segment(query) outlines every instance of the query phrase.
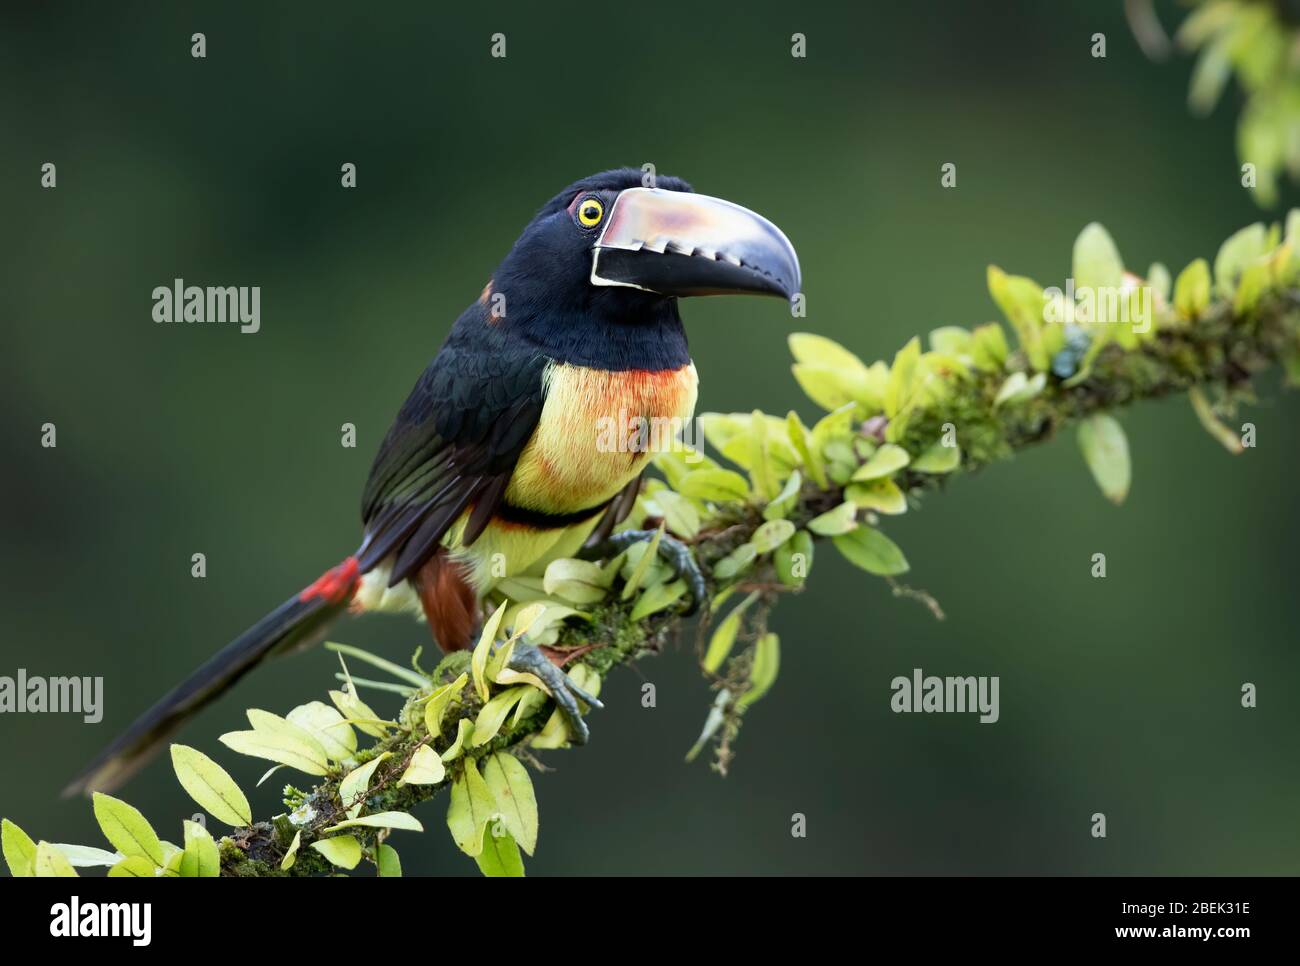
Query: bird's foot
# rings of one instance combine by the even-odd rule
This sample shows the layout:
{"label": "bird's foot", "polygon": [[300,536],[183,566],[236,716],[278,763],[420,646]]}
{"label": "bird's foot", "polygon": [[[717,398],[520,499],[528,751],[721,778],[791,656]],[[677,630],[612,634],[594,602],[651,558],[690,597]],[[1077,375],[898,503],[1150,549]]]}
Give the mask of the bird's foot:
{"label": "bird's foot", "polygon": [[[705,580],[690,548],[675,538],[664,534],[659,540],[658,555],[669,564],[674,576],[685,580],[692,601],[683,616],[692,616],[707,598],[707,590]],[[601,542],[584,547],[579,555],[582,559],[591,560],[607,559],[620,553],[635,543],[652,541],[658,530],[626,530],[611,535]]]}
{"label": "bird's foot", "polygon": [[543,682],[568,724],[573,744],[585,744],[589,736],[589,730],[582,716],[580,701],[595,709],[603,709],[603,704],[596,698],[579,687],[537,647],[516,641],[508,665],[513,670],[533,675]]}

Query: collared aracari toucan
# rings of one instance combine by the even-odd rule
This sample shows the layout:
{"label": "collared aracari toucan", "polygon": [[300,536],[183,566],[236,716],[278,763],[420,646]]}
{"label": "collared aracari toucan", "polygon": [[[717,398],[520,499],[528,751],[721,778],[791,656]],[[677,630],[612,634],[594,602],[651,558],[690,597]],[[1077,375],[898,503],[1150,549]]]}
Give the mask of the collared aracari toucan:
{"label": "collared aracari toucan", "polygon": [[[481,601],[503,574],[540,574],[550,560],[578,555],[599,559],[652,534],[634,530],[611,534],[634,502],[649,452],[611,446],[597,427],[610,419],[689,420],[696,402],[697,380],[678,307],[678,297],[742,292],[794,297],[801,285],[797,254],[783,233],[768,220],[733,203],[693,193],[689,183],[668,176],[645,188],[640,170],[622,168],[579,180],[549,201],[522,233],[477,300],[464,311],[402,407],[378,452],[361,502],[365,536],[358,550],[217,653],[135,722],[68,787],[67,792],[112,789],[126,780],[180,725],[267,656],[318,641],[329,622],[345,611],[407,611],[425,617],[439,645],[447,652],[472,645],[482,620]],[[516,646],[511,664],[543,680],[579,743],[588,736],[576,699],[600,707],[534,646]],[[670,538],[661,541],[661,551],[688,582],[698,604],[704,585],[687,548]]]}

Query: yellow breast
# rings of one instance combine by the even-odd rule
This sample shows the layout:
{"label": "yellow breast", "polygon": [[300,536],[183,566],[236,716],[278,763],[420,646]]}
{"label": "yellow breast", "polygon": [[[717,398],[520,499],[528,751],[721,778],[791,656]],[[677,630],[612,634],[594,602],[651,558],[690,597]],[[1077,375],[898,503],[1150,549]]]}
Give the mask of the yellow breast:
{"label": "yellow breast", "polygon": [[505,495],[507,501],[516,506],[551,513],[569,513],[608,501],[641,472],[654,451],[664,448],[692,416],[697,396],[697,373],[692,363],[675,370],[634,370],[611,372],[556,362],[546,371],[546,399],[537,429],[521,455]]}

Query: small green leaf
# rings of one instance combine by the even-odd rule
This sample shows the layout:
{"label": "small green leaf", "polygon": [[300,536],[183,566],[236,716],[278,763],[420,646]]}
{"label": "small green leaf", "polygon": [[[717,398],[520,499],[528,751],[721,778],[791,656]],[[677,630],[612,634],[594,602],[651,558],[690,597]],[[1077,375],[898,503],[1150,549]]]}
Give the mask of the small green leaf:
{"label": "small green leaf", "polygon": [[530,856],[537,847],[537,797],[527,770],[516,758],[504,751],[499,751],[485,761],[482,774],[504,824],[515,840]]}
{"label": "small green leaf", "polygon": [[732,611],[720,624],[713,633],[703,663],[704,670],[715,673],[730,653],[740,628],[740,616],[738,611]]}
{"label": "small green leaf", "polygon": [[519,847],[510,832],[506,830],[504,821],[499,820],[489,825],[484,836],[482,849],[474,859],[484,877],[523,877],[525,873]]}
{"label": "small green leaf", "polygon": [[362,851],[359,841],[352,835],[341,835],[312,842],[310,847],[317,851],[334,865],[347,870],[354,869],[359,863],[362,857]]}
{"label": "small green leaf", "polygon": [[554,560],[547,566],[544,577],[544,589],[547,594],[557,596],[576,605],[597,603],[607,597],[607,590],[600,565],[594,562],[563,558]]}
{"label": "small green leaf", "polygon": [[1131,468],[1127,439],[1121,426],[1111,415],[1098,413],[1081,422],[1079,428],[1079,443],[1086,462],[1104,495],[1116,504],[1122,503],[1129,491],[1131,475]]}
{"label": "small green leaf", "polygon": [[163,845],[166,853],[166,861],[159,870],[157,874],[163,877],[181,877],[181,867],[185,857],[184,850],[164,841]]}
{"label": "small green leaf", "polygon": [[972,340],[972,333],[963,327],[957,326],[944,326],[932,330],[929,334],[929,341],[932,351],[945,355],[962,357],[970,355]]}
{"label": "small green leaf", "polygon": [[491,741],[499,732],[507,717],[526,691],[528,685],[517,685],[498,694],[482,706],[474,723],[471,747],[479,747]]}
{"label": "small green leaf", "polygon": [[665,487],[654,494],[653,499],[663,512],[663,520],[668,529],[683,539],[691,540],[699,533],[701,522],[699,512],[689,499]]}
{"label": "small green leaf", "polygon": [[276,764],[269,769],[260,777],[255,786],[256,787],[260,787],[275,773],[285,767],[284,765]]}
{"label": "small green leaf", "polygon": [[749,677],[750,688],[737,699],[737,707],[742,710],[756,702],[769,690],[776,680],[779,669],[779,639],[777,635],[770,632],[761,636],[756,644]]}
{"label": "small green leaf", "polygon": [[797,383],[812,402],[829,411],[844,405],[855,405],[869,393],[866,368],[856,371],[848,371],[824,364],[795,363],[790,368]]}
{"label": "small green leaf", "polygon": [[1211,404],[1199,387],[1192,387],[1189,391],[1189,399],[1200,423],[1207,433],[1234,455],[1239,455],[1245,451],[1240,436],[1218,419]]}
{"label": "small green leaf", "polygon": [[740,628],[742,614],[758,599],[758,592],[752,592],[728,614],[715,630],[711,637],[702,665],[707,672],[716,673],[731,652]]}
{"label": "small green leaf", "polygon": [[1004,330],[998,323],[989,323],[978,327],[972,331],[971,352],[973,364],[982,371],[998,371],[1004,367],[1009,351]]}
{"label": "small green leaf", "polygon": [[397,811],[387,811],[378,813],[351,818],[326,828],[324,832],[329,833],[352,827],[368,827],[415,831],[419,832],[423,831],[423,826],[416,818],[407,812]]}
{"label": "small green leaf", "polygon": [[173,744],[170,749],[173,766],[179,783],[198,805],[219,821],[232,827],[246,827],[252,824],[251,808],[245,795],[231,776],[219,765],[203,753],[189,746]]}
{"label": "small green leaf", "polygon": [[1266,253],[1268,249],[1266,228],[1263,223],[1256,223],[1239,230],[1232,235],[1221,245],[1214,262],[1214,277],[1216,286],[1221,296],[1231,297],[1235,294],[1238,281],[1248,265]]}
{"label": "small green leaf", "polygon": [[1101,224],[1095,222],[1086,226],[1077,237],[1074,247],[1072,273],[1077,288],[1104,289],[1119,289],[1123,282],[1124,266],[1118,250],[1111,236]]}
{"label": "small green leaf", "polygon": [[1211,277],[1208,263],[1202,258],[1194,261],[1181,271],[1174,284],[1174,304],[1179,316],[1188,319],[1196,319],[1205,311],[1210,301]]}
{"label": "small green leaf", "polygon": [[1014,403],[1027,401],[1040,393],[1046,384],[1046,373],[1040,371],[1031,378],[1024,373],[1016,371],[1010,374],[1002,385],[994,401],[995,408],[1007,403]]}
{"label": "small green leaf", "polygon": [[[487,702],[489,694],[488,684],[485,674],[486,668],[507,604],[503,601],[485,624],[471,658],[471,672],[476,691],[481,701]],[[563,562],[555,561],[552,566]]]}
{"label": "small green leaf", "polygon": [[735,437],[749,432],[748,414],[706,412],[698,416],[699,427],[709,445],[721,452],[729,441]]}
{"label": "small green leaf", "polygon": [[280,763],[311,775],[324,776],[329,772],[329,766],[323,750],[317,742],[315,748],[296,741],[286,735],[278,735],[258,730],[232,732],[221,735],[218,740],[232,750],[238,753]]}
{"label": "small green leaf", "polygon": [[336,709],[320,701],[313,701],[295,708],[286,716],[288,721],[302,728],[316,738],[332,761],[341,762],[349,760],[356,754],[357,740],[355,732]]}
{"label": "small green leaf", "polygon": [[517,726],[523,720],[539,708],[544,705],[548,697],[547,693],[537,684],[527,690],[516,706],[511,723],[512,728]]}
{"label": "small green leaf", "polygon": [[792,410],[787,414],[787,433],[792,446],[809,476],[819,488],[826,489],[828,485],[824,464],[822,460],[820,450],[814,446],[810,432],[805,428],[797,413]]}
{"label": "small green leaf", "polygon": [[1250,264],[1242,271],[1233,300],[1233,311],[1239,316],[1251,312],[1258,304],[1263,295],[1268,291],[1271,275],[1269,263],[1262,261],[1258,261]]}
{"label": "small green leaf", "polygon": [[184,850],[178,871],[182,877],[218,877],[220,873],[220,859],[218,847],[212,836],[202,825],[188,820],[183,823],[184,829]]}
{"label": "small green leaf", "polygon": [[453,681],[436,689],[430,696],[425,706],[425,725],[430,735],[438,736],[441,732],[443,716],[450,703],[460,692],[468,681],[468,674],[462,673]]}
{"label": "small green leaf", "polygon": [[[512,672],[508,666],[519,639],[511,636],[502,643],[498,645],[489,657],[484,672],[485,678],[492,683],[500,683],[503,676],[509,676]],[[526,607],[532,608],[539,605],[530,604]]]}
{"label": "small green leaf", "polygon": [[798,470],[794,470],[786,480],[777,496],[764,508],[763,513],[764,519],[770,521],[785,518],[789,513],[797,505],[798,497],[802,484],[802,477]]}
{"label": "small green leaf", "polygon": [[48,842],[42,841],[37,844],[33,865],[33,872],[35,877],[77,877],[77,873],[69,861],[55,845]]}
{"label": "small green leaf", "polygon": [[245,712],[250,724],[254,729],[276,737],[285,737],[301,744],[305,747],[311,748],[313,754],[323,761],[327,760],[323,749],[312,735],[305,729],[272,712],[254,708]]}
{"label": "small green leaf", "polygon": [[714,566],[714,576],[720,580],[728,580],[738,575],[750,567],[757,556],[757,550],[754,544],[750,542],[746,542],[737,547]]}
{"label": "small green leaf", "polygon": [[162,875],[162,870],[148,859],[141,856],[132,856],[124,859],[108,870],[107,877],[126,877],[155,878]]}
{"label": "small green leaf", "polygon": [[988,266],[988,287],[991,295],[1018,335],[1021,346],[1034,369],[1040,373],[1049,369],[1050,360],[1043,336],[1045,300],[1043,290],[1031,279],[1019,276],[1009,276],[996,266]]}
{"label": "small green leaf", "polygon": [[856,482],[868,481],[892,475],[909,464],[910,456],[906,450],[894,444],[887,443],[880,446],[867,462],[854,473],[851,479]]}
{"label": "small green leaf", "polygon": [[685,582],[679,579],[668,583],[655,584],[640,595],[630,614],[630,621],[637,622],[670,606],[682,597],[687,590]]}
{"label": "small green leaf", "polygon": [[761,554],[770,553],[793,536],[796,531],[795,525],[786,519],[773,519],[759,526],[755,531],[751,539],[757,553]]}
{"label": "small green leaf", "polygon": [[890,515],[899,515],[906,512],[907,504],[905,494],[892,479],[878,479],[865,483],[850,483],[845,490],[845,495],[858,508],[872,510],[879,513]]}
{"label": "small green leaf", "polygon": [[341,654],[340,661],[347,682],[343,691],[331,690],[328,695],[338,709],[351,724],[364,733],[374,737],[383,738],[386,734],[386,728],[393,726],[385,721],[357,696],[356,687],[349,674]]}
{"label": "small green leaf", "polygon": [[281,871],[287,871],[292,868],[296,860],[296,856],[301,844],[301,830],[295,832],[294,837],[280,864]]}
{"label": "small green leaf", "polygon": [[852,532],[834,537],[833,542],[837,549],[851,562],[870,573],[880,576],[890,576],[907,572],[909,566],[900,548],[891,540],[877,529],[867,526],[863,526]]}
{"label": "small green leaf", "polygon": [[[535,644],[551,644],[557,641],[562,627],[567,620],[575,618],[590,623],[592,619],[591,614],[565,604],[544,597],[532,602],[540,607],[539,615],[527,627],[526,640]],[[506,620],[526,617],[527,604],[514,603],[507,611]],[[509,676],[512,672],[507,663],[503,662],[492,680],[499,684],[510,683]],[[612,568],[615,561],[611,560],[608,565]]]}
{"label": "small green leaf", "polygon": [[960,465],[961,457],[961,448],[956,445],[949,446],[944,444],[943,440],[939,440],[932,445],[919,457],[912,463],[912,470],[934,475],[952,472]]}
{"label": "small green leaf", "polygon": [[665,531],[665,523],[661,523],[655,532],[650,544],[642,553],[626,582],[620,598],[628,601],[639,589],[651,567],[658,559],[658,553]]}
{"label": "small green leaf", "polygon": [[11,875],[15,878],[33,876],[37,845],[20,827],[7,818],[0,821],[0,843],[3,849],[3,854]]}
{"label": "small green leaf", "polygon": [[496,590],[503,595],[516,602],[527,602],[547,599],[541,577],[518,576],[511,578],[503,578],[496,583]]}
{"label": "small green leaf", "polygon": [[770,499],[778,492],[775,483],[773,460],[769,451],[767,417],[757,409],[750,414],[750,432],[749,436],[750,452],[750,474],[754,489],[762,498]]}
{"label": "small green leaf", "polygon": [[801,530],[788,542],[777,548],[774,554],[773,561],[778,577],[784,585],[792,587],[802,587],[811,568],[813,557],[813,544],[811,536],[807,530]]}
{"label": "small green leaf", "polygon": [[498,752],[489,757],[484,764],[482,776],[491,793],[504,824],[514,839],[527,854],[532,855],[536,846],[538,835],[538,807],[531,779],[523,765],[512,756],[504,752]]}
{"label": "small green leaf", "polygon": [[684,476],[677,487],[679,493],[686,497],[713,502],[736,502],[748,499],[749,493],[749,485],[745,477],[735,471],[718,468],[707,468],[693,471]]}
{"label": "small green leaf", "polygon": [[93,810],[104,836],[117,851],[128,857],[139,856],[146,858],[158,867],[166,862],[163,849],[155,831],[139,811],[125,802],[96,791],[93,796]]}
{"label": "small green leaf", "polygon": [[891,366],[883,400],[884,413],[892,420],[907,407],[915,388],[915,379],[919,366],[921,355],[920,341],[918,337],[914,337],[897,352]]}
{"label": "small green leaf", "polygon": [[845,501],[835,508],[820,515],[809,522],[807,528],[815,534],[822,536],[832,536],[848,533],[856,527],[856,508],[851,501]]}
{"label": "small green leaf", "polygon": [[787,337],[789,349],[797,362],[819,365],[825,365],[850,371],[865,370],[865,365],[858,356],[835,341],[821,335],[810,333],[793,333]]}
{"label": "small green leaf", "polygon": [[448,763],[463,753],[465,743],[472,737],[474,729],[474,723],[467,718],[462,718],[458,720],[456,737],[450,746],[442,753],[441,758],[444,763]]}
{"label": "small green leaf", "polygon": [[852,427],[856,406],[846,405],[822,417],[811,429],[809,449],[812,453],[825,455],[828,447],[834,441],[851,438],[853,433]]}
{"label": "small green leaf", "polygon": [[120,853],[112,852],[94,847],[61,843],[52,843],[74,867],[108,867],[116,864],[124,858]]}
{"label": "small green leaf", "polygon": [[385,760],[392,756],[392,752],[384,752],[348,773],[339,784],[338,789],[339,800],[349,818],[354,818],[359,814],[364,804],[371,777],[378,766]]}
{"label": "small green leaf", "polygon": [[445,778],[445,766],[438,754],[427,745],[421,745],[415,751],[412,756],[411,762],[399,780],[398,785],[414,784],[418,785],[429,784],[437,784]]}
{"label": "small green leaf", "polygon": [[[1231,75],[1232,63],[1227,37],[1221,37],[1202,48],[1193,68],[1188,96],[1189,106],[1195,114],[1208,115],[1217,103]],[[1219,5],[1207,3],[1206,8],[1211,9]]]}
{"label": "small green leaf", "polygon": [[402,877],[402,872],[400,860],[397,851],[391,846],[385,843],[379,845],[376,851],[376,864],[379,877]]}
{"label": "small green leaf", "polygon": [[467,758],[460,776],[453,782],[447,816],[447,824],[458,847],[470,856],[477,856],[483,849],[484,834],[487,824],[496,811],[495,800],[472,759]]}

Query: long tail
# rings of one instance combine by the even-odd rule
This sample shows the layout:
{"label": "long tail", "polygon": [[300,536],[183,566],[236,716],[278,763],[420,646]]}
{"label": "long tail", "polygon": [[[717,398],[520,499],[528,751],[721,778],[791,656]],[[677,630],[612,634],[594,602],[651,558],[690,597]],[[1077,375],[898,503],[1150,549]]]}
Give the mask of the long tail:
{"label": "long tail", "polygon": [[140,717],[63,790],[64,797],[94,791],[111,791],[124,783],[158,751],[164,741],[185,722],[269,655],[306,646],[322,636],[330,622],[346,608],[361,578],[356,558],[350,557],[308,587],[276,608],[193,672]]}

